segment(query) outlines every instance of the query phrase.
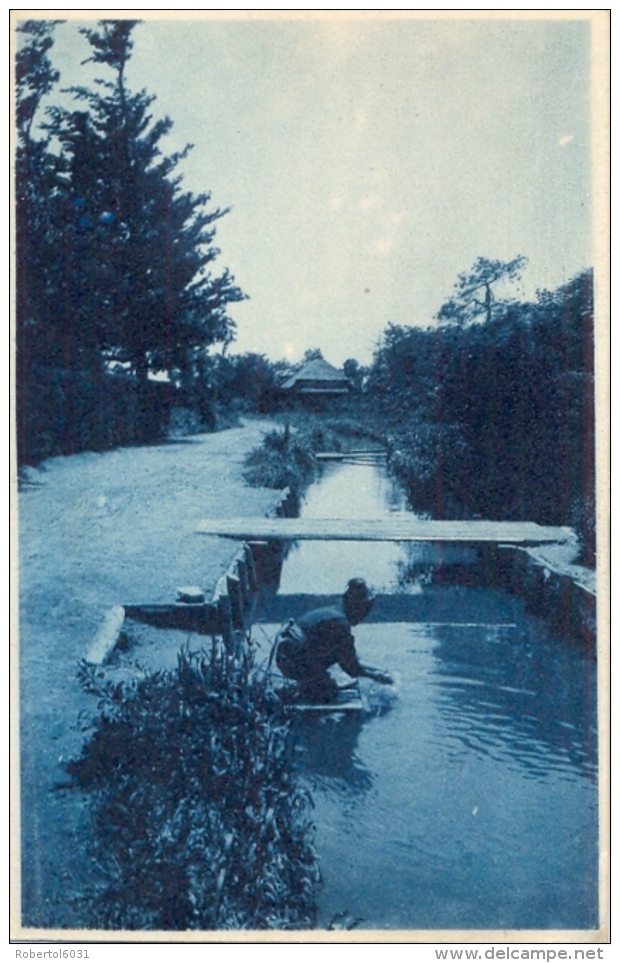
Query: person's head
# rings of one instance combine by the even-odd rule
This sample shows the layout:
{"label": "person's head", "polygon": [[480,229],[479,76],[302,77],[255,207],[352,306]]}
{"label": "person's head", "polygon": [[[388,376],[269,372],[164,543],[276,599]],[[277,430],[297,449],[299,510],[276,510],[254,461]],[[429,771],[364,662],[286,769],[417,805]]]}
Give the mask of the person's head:
{"label": "person's head", "polygon": [[353,626],[363,621],[371,610],[374,600],[371,592],[365,580],[361,578],[353,578],[349,582],[343,596],[343,606],[344,612],[348,620]]}

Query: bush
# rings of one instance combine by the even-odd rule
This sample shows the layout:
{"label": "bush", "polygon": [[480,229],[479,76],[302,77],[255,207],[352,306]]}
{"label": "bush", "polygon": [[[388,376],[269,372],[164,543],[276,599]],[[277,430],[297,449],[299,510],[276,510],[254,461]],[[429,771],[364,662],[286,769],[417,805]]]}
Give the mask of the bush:
{"label": "bush", "polygon": [[265,434],[261,445],[251,451],[246,458],[244,477],[251,486],[281,489],[288,487],[299,495],[316,476],[319,466],[315,453],[321,451],[342,451],[352,439],[367,439],[380,440],[384,437],[377,429],[373,418],[366,417],[366,412],[360,417],[324,417],[304,411],[293,416],[295,428],[293,433],[288,422],[282,431],[274,430]]}
{"label": "bush", "polygon": [[96,373],[86,370],[67,371],[61,368],[41,368],[25,383],[18,386],[17,399],[17,428],[18,460],[20,464],[37,464],[49,456],[72,454],[86,450],[101,451],[121,446],[155,442],[165,438],[173,399],[172,387],[166,383],[149,381],[141,392],[135,378],[126,374]]}
{"label": "bush", "polygon": [[66,766],[75,784],[88,794],[93,811],[96,856],[106,882],[89,901],[95,927],[104,928],[180,930],[307,928],[315,923],[314,890],[318,874],[309,818],[309,797],[301,791],[290,771],[286,728],[274,712],[273,697],[253,669],[251,655],[233,660],[215,640],[210,651],[179,653],[177,670],[152,674],[127,685],[101,682],[95,668],[82,664],[81,679],[83,687],[100,695],[100,714],[79,758]]}
{"label": "bush", "polygon": [[[586,494],[575,498],[571,515],[570,522],[578,536],[580,545],[579,563],[592,568],[596,566],[596,501],[595,496]],[[590,489],[594,490],[593,482]]]}
{"label": "bush", "polygon": [[595,470],[594,419],[594,349],[593,272],[586,271],[554,292],[539,292],[535,302],[506,302],[489,322],[466,325],[454,323],[426,329],[388,326],[377,349],[367,384],[367,398],[384,418],[391,436],[391,466],[406,487],[414,510],[428,512],[437,518],[472,517],[534,521],[544,525],[574,525],[582,541],[583,558],[593,565],[595,552],[594,480]]}
{"label": "bush", "polygon": [[262,444],[246,455],[244,477],[249,484],[255,487],[264,487],[278,489],[290,488],[298,492],[314,479],[318,466],[311,441],[305,434],[299,433],[292,435],[288,426],[282,431],[273,430],[264,435]]}

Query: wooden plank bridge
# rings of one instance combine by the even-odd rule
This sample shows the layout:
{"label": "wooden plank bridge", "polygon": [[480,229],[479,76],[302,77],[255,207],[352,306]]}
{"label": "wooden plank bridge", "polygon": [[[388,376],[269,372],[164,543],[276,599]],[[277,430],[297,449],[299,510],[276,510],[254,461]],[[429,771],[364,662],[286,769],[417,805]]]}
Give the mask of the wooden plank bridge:
{"label": "wooden plank bridge", "polygon": [[573,538],[572,529],[565,527],[542,526],[532,522],[493,521],[472,520],[464,521],[426,520],[404,515],[396,515],[388,518],[332,519],[271,517],[203,519],[196,528],[199,533],[248,541],[257,540],[274,541],[325,540],[415,542],[488,543],[527,545],[564,542]]}

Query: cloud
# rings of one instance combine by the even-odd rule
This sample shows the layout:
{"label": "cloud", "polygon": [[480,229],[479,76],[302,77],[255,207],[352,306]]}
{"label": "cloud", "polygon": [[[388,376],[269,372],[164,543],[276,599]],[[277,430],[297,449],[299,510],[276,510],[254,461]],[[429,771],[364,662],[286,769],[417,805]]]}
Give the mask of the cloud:
{"label": "cloud", "polygon": [[569,143],[573,141],[574,137],[573,133],[572,134],[564,135],[559,138],[558,143],[561,147],[565,146]]}

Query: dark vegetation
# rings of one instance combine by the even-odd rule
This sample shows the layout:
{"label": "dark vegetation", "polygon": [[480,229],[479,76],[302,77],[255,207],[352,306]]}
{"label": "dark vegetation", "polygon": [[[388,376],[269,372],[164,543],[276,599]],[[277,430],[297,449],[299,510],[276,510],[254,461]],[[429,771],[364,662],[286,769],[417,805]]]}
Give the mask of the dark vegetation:
{"label": "dark vegetation", "polygon": [[[77,86],[57,97],[59,74],[49,59],[56,21],[23,21],[18,28],[20,44],[16,60],[18,138],[15,169],[17,266],[16,338],[17,348],[16,392],[18,456],[21,463],[34,463],[50,455],[148,441],[162,436],[175,400],[170,386],[150,383],[150,375],[169,371],[174,387],[192,396],[208,346],[227,343],[234,337],[234,324],[227,312],[228,305],[245,297],[226,270],[212,275],[211,266],[219,253],[213,243],[216,223],[227,211],[209,208],[210,195],[183,192],[178,167],[189,149],[166,155],[162,144],[173,123],[168,118],[154,120],[150,112],[154,98],[145,91],[130,92],[126,79],[136,21],[100,21],[97,29],[82,28],[87,56],[101,72],[93,87]],[[211,410],[202,413],[216,419]]]}
{"label": "dark vegetation", "polygon": [[252,486],[279,489],[289,487],[299,494],[315,478],[318,468],[318,462],[314,455],[315,448],[312,435],[304,432],[292,434],[288,422],[282,431],[275,429],[264,434],[262,444],[247,454],[245,461],[244,477]]}
{"label": "dark vegetation", "polygon": [[88,925],[95,928],[141,930],[278,929],[311,928],[315,922],[315,892],[318,875],[309,800],[289,765],[287,728],[273,707],[277,702],[261,674],[255,671],[251,653],[232,658],[215,639],[210,651],[179,653],[177,670],[152,674],[126,685],[102,682],[93,666],[83,665],[80,676],[85,689],[98,695],[100,712],[79,758],[67,764],[72,780],[88,797],[94,825],[95,854],[101,878],[100,886],[83,900]]}
{"label": "dark vegetation", "polygon": [[388,326],[375,356],[365,390],[384,416],[390,437],[391,465],[406,486],[413,507],[439,518],[480,516],[492,519],[531,520],[544,524],[574,525],[581,536],[584,563],[595,564],[594,352],[592,271],[586,271],[555,292],[541,292],[534,303],[507,302],[495,308],[491,318],[471,324],[452,310],[452,321],[433,329]]}
{"label": "dark vegetation", "polygon": [[275,429],[264,434],[262,444],[247,454],[245,461],[244,477],[251,486],[279,489],[289,487],[299,495],[316,478],[319,468],[319,462],[316,457],[317,452],[345,450],[353,438],[369,440],[374,437],[368,427],[361,424],[358,411],[351,417],[335,417],[333,412],[320,414],[303,411],[289,410],[282,414],[286,426],[281,430]]}

